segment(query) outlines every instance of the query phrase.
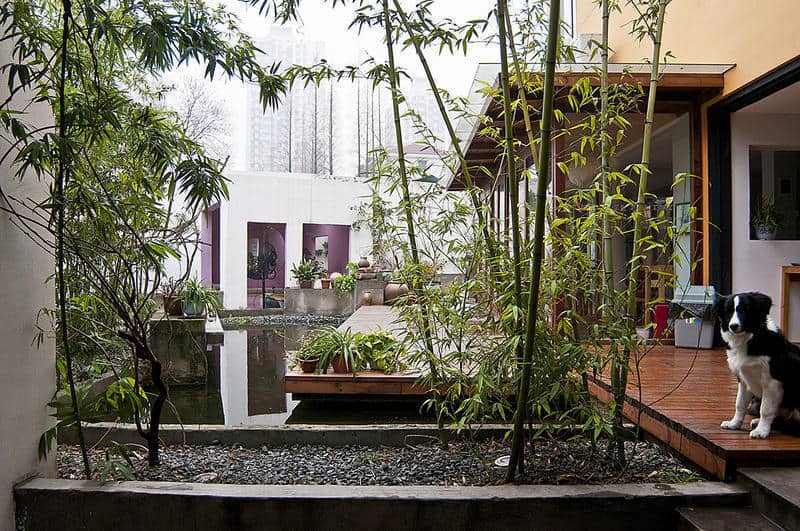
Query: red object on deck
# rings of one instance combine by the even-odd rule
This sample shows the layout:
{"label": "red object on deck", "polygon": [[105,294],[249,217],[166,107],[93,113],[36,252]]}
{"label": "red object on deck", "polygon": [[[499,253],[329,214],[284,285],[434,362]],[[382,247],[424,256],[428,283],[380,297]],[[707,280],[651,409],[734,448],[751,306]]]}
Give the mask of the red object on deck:
{"label": "red object on deck", "polygon": [[668,326],[669,304],[663,303],[654,305],[654,316],[653,321],[655,325],[653,336],[654,339],[667,339],[672,337],[672,331]]}

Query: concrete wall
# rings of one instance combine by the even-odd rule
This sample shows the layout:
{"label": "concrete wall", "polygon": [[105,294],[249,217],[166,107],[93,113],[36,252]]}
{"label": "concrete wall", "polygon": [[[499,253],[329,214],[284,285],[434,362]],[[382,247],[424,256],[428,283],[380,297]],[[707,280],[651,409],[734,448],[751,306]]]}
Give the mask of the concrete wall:
{"label": "concrete wall", "polygon": [[311,314],[315,315],[332,316],[351,315],[354,310],[354,293],[340,294],[332,289],[309,289],[287,288],[285,292],[285,313],[291,315],[306,315]]}
{"label": "concrete wall", "polygon": [[[286,223],[286,270],[283,281],[286,286],[295,285],[289,274],[290,264],[299,263],[302,258],[303,223],[351,225],[357,220],[353,207],[360,203],[368,193],[367,185],[352,180],[303,174],[255,173],[233,173],[229,184],[230,200],[221,206],[221,288],[225,293],[226,308],[247,308],[246,270],[247,238],[247,222]],[[357,231],[353,230],[350,237],[349,260],[357,261],[360,255],[370,250],[370,239],[368,230]]]}
{"label": "concrete wall", "polygon": [[[674,0],[667,6],[662,50],[671,52],[674,57],[669,60],[673,63],[736,64],[725,76],[724,93],[729,93],[797,56],[800,51],[800,34],[796,27],[798,4],[796,0],[771,0],[767,2],[755,2],[751,0]],[[638,63],[652,58],[652,46],[649,40],[639,42],[631,35],[629,22],[635,18],[635,10],[623,2],[622,13],[613,13],[610,23],[609,45],[613,51],[609,61]],[[597,2],[593,0],[575,0],[575,34],[600,34],[602,22]]]}
{"label": "concrete wall", "polygon": [[[749,168],[749,149],[751,145],[792,147],[800,151],[800,122],[797,115],[778,115],[743,112],[736,112],[731,117],[732,170],[733,185],[732,196],[732,286],[734,292],[749,291],[761,291],[771,296],[774,304],[771,314],[775,322],[779,322],[781,288],[780,267],[795,262],[800,262],[800,240],[782,240],[762,241],[750,239],[749,215],[750,195]],[[791,339],[800,339],[800,285],[794,284],[791,299],[790,325],[787,334]]]}
{"label": "concrete wall", "polygon": [[36,479],[18,488],[16,494],[20,509],[17,529],[21,531],[51,530],[57,521],[59,530],[110,529],[121,531],[191,529],[196,531],[213,530],[376,530],[452,530],[557,529],[561,531],[614,531],[622,529],[673,530],[678,524],[675,508],[685,506],[739,506],[747,503],[747,492],[739,487],[713,482],[683,484],[543,486],[445,487],[396,487],[374,486],[346,487],[331,485],[212,485],[185,483],[137,482],[95,482]]}
{"label": "concrete wall", "polygon": [[[54,344],[49,338],[39,347],[33,346],[32,342],[37,331],[35,327],[37,311],[43,307],[53,307],[53,284],[45,284],[45,278],[53,272],[53,259],[39,248],[9,221],[9,216],[4,213],[0,216],[0,283],[2,287],[2,303],[0,309],[0,405],[0,529],[13,529],[12,485],[35,474],[55,475],[55,457],[52,453],[47,461],[40,463],[37,457],[37,446],[40,435],[54,423],[48,415],[46,404],[52,397],[55,386]],[[0,168],[0,184],[5,194],[21,199],[30,197],[39,202],[46,194],[49,181],[38,181],[35,176],[28,176],[20,183],[9,166],[5,165]],[[53,123],[47,107],[33,105],[29,110],[28,123]],[[3,75],[0,81],[0,98],[5,99],[8,95],[6,79]],[[0,53],[3,64],[9,60],[8,47],[3,42]],[[9,146],[0,140],[0,149],[4,154]]]}

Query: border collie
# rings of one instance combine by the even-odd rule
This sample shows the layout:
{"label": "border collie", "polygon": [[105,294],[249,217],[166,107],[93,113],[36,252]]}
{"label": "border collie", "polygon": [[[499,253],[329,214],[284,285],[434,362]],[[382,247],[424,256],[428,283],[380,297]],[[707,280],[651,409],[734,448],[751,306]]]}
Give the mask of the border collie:
{"label": "border collie", "polygon": [[721,423],[721,428],[736,430],[740,428],[751,399],[761,399],[758,418],[751,420],[750,437],[760,439],[769,437],[773,421],[780,410],[784,410],[787,417],[798,422],[800,417],[800,348],[787,340],[768,316],[772,303],[770,297],[761,293],[749,292],[719,298],[715,301],[713,309],[720,322],[722,339],[728,344],[727,361],[730,369],[739,382],[734,417]]}

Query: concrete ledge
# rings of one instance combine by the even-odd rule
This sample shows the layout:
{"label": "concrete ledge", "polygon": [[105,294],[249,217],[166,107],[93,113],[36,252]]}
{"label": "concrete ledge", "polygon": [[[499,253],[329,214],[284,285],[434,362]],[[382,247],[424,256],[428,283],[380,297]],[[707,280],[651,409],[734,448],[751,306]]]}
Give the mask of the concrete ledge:
{"label": "concrete ledge", "polygon": [[747,503],[748,492],[733,485],[714,483],[582,486],[407,487],[350,487],[319,485],[274,486],[270,485],[218,485],[160,482],[101,482],[48,479],[34,479],[15,487],[17,527],[20,531],[58,530],[110,529],[125,531],[188,529],[199,531],[282,529],[287,530],[339,529],[344,530],[379,529],[383,531],[402,530],[557,529],[564,531],[636,529],[662,530],[673,529],[677,521],[675,507],[690,505],[739,505]]}
{"label": "concrete ledge", "polygon": [[354,310],[354,293],[340,294],[332,289],[312,289],[286,288],[284,301],[286,315],[299,314],[304,315],[309,314],[327,316],[350,315]]}
{"label": "concrete ledge", "polygon": [[[189,444],[194,445],[229,444],[240,444],[244,447],[278,446],[298,444],[308,444],[334,446],[358,445],[367,446],[401,446],[438,439],[438,432],[435,425],[399,424],[395,425],[291,425],[269,426],[244,426],[230,427],[215,425],[161,425],[160,438],[167,445]],[[84,426],[84,434],[88,445],[95,445],[98,441],[128,443],[141,443],[142,439],[132,424],[96,423]],[[477,438],[502,437],[511,429],[511,425],[490,425],[470,433]],[[77,445],[77,431],[71,430],[58,430],[58,443]]]}
{"label": "concrete ledge", "polygon": [[220,318],[237,317],[273,316],[284,315],[284,308],[268,308],[264,309],[260,308],[257,309],[223,309],[219,310],[218,314]]}

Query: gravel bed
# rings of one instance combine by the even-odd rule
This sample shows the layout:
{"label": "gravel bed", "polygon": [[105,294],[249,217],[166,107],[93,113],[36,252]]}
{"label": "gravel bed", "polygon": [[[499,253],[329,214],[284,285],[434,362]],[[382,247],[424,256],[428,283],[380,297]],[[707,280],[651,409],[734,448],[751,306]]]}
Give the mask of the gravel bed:
{"label": "gravel bed", "polygon": [[346,320],[346,316],[295,315],[294,315],[274,314],[276,315],[246,316],[236,316],[221,318],[220,321],[224,329],[234,329],[238,328],[259,326],[303,324],[312,325],[333,325],[337,326]]}
{"label": "gravel bed", "polygon": [[[144,449],[134,445],[133,474],[137,480],[248,484],[418,485],[490,485],[503,483],[505,468],[495,466],[495,460],[508,454],[509,443],[491,439],[475,442],[455,441],[445,450],[435,442],[397,448],[356,446],[336,447],[301,445],[247,449],[240,446],[170,446],[162,449],[162,466],[148,469]],[[594,454],[588,442],[581,440],[543,440],[537,440],[533,452],[528,449],[526,473],[519,483],[540,484],[582,484],[684,482],[703,479],[702,475],[653,444],[644,442],[628,443],[628,466],[622,471],[614,470],[603,461],[604,445],[600,445]],[[58,451],[59,477],[70,479],[81,478],[80,454],[77,447],[61,445]],[[90,458],[98,469],[103,469],[104,450],[91,450]]]}

